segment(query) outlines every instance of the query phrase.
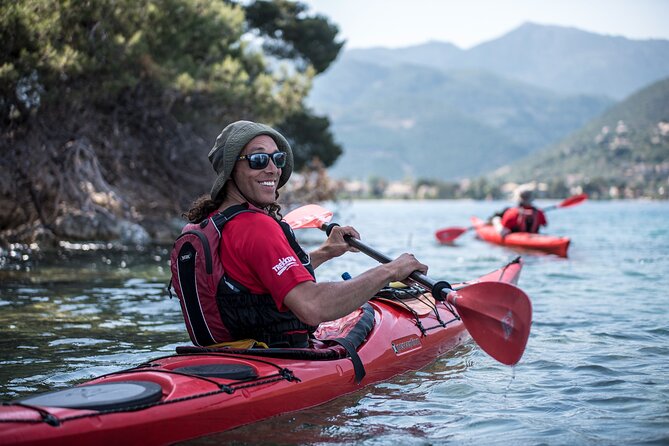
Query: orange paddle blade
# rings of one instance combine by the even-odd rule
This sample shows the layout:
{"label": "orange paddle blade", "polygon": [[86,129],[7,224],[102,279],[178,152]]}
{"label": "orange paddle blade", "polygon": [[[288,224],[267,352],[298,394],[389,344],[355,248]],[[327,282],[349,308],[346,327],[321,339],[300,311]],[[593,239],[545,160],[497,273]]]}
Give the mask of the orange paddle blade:
{"label": "orange paddle blade", "polygon": [[507,365],[514,365],[520,360],[524,352],[529,337],[532,317],[532,307],[529,298],[522,290],[511,284],[504,282],[479,282],[448,294],[447,300],[455,306],[459,313],[466,328],[476,343],[487,353],[500,362]]}
{"label": "orange paddle blade", "polygon": [[331,220],[333,213],[330,211],[318,205],[310,204],[298,208],[288,213],[283,219],[294,229],[315,228],[320,228]]}

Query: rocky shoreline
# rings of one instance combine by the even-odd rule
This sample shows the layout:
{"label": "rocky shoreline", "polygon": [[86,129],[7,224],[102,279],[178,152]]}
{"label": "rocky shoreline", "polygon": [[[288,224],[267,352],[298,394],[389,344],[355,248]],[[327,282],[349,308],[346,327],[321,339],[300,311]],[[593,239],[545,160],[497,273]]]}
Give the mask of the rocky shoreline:
{"label": "rocky shoreline", "polygon": [[[108,242],[128,246],[136,246],[152,244],[171,244],[180,232],[186,221],[181,214],[187,210],[190,202],[183,199],[177,202],[170,202],[161,197],[148,198],[149,194],[139,194],[131,192],[123,194],[109,188],[106,192],[92,191],[88,194],[86,208],[77,208],[70,203],[64,204],[58,209],[54,218],[49,219],[44,216],[44,212],[36,211],[37,218],[0,231],[0,248],[18,245],[37,246],[41,249],[49,249],[59,247],[62,242]],[[326,170],[320,167],[305,173],[296,173],[288,184],[281,191],[280,203],[285,211],[302,204],[334,199],[335,195],[335,184],[328,178]],[[144,184],[135,184],[134,190],[147,190]],[[193,199],[198,195],[192,194]]]}

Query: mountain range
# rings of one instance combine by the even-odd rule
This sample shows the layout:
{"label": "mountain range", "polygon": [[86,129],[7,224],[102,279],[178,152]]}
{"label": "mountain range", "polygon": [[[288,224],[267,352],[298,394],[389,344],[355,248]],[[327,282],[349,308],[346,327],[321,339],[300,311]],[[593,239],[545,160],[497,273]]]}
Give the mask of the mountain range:
{"label": "mountain range", "polygon": [[571,133],[580,129],[629,94],[669,75],[669,40],[634,41],[620,37],[603,36],[570,28],[526,24],[497,39],[464,51],[449,43],[433,42],[401,49],[374,48],[345,51],[329,70],[316,78],[308,102],[316,112],[330,117],[335,138],[344,148],[344,154],[330,170],[332,176],[363,179],[376,176],[391,179],[411,177],[450,180],[481,175],[558,143]]}
{"label": "mountain range", "polygon": [[536,154],[499,169],[492,176],[504,181],[524,182],[528,179],[539,178],[543,181],[566,179],[570,182],[582,184],[594,182],[654,191],[666,197],[669,175],[669,77],[643,89],[617,104],[579,130],[558,143]]}

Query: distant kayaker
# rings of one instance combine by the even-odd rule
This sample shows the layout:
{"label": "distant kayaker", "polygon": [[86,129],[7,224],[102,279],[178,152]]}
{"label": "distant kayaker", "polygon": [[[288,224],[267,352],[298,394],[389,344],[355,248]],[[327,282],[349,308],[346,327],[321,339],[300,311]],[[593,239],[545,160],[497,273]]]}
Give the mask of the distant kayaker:
{"label": "distant kayaker", "polygon": [[534,195],[531,189],[522,189],[516,192],[518,199],[518,206],[509,208],[504,211],[502,216],[497,220],[493,217],[493,223],[500,233],[504,235],[513,232],[519,232],[538,233],[542,226],[547,226],[547,221],[544,212],[532,205]]}
{"label": "distant kayaker", "polygon": [[237,214],[226,223],[221,231],[220,256],[225,274],[215,297],[217,309],[224,327],[223,334],[229,341],[251,338],[271,346],[307,347],[310,335],[320,323],[342,317],[356,310],[388,283],[405,279],[415,270],[426,274],[428,267],[406,252],[389,263],[372,268],[349,280],[334,282],[316,282],[313,269],[327,261],[354,249],[344,240],[344,235],[360,239],[359,232],[350,226],[335,227],[322,245],[308,255],[303,252],[287,223],[281,221],[278,190],[288,181],[293,169],[292,149],[284,136],[268,125],[247,121],[237,121],[225,127],[207,156],[218,176],[209,194],[198,198],[185,216],[191,223],[199,223],[217,213],[244,206],[245,211]]}

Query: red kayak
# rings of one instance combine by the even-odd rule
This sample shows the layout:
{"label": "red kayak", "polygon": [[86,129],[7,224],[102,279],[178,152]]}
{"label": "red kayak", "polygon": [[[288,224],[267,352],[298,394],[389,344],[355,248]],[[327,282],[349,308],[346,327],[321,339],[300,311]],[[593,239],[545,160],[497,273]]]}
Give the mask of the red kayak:
{"label": "red kayak", "polygon": [[554,254],[563,257],[567,257],[567,253],[570,242],[570,238],[540,234],[519,232],[507,234],[506,236],[502,237],[493,226],[476,217],[471,217],[472,225],[476,232],[479,238],[494,244],[517,248],[541,251],[547,253]]}
{"label": "red kayak", "polygon": [[[134,368],[106,375],[74,387],[4,403],[0,408],[0,445],[115,445],[133,443],[148,445],[169,444],[223,431],[285,413],[315,406],[410,370],[417,370],[434,361],[437,357],[469,339],[469,335],[458,312],[468,308],[458,302],[467,300],[465,290],[477,288],[491,302],[486,306],[494,307],[498,304],[493,293],[485,295],[485,289],[516,288],[501,282],[516,284],[523,263],[519,259],[473,281],[452,286],[463,296],[453,298],[454,305],[433,299],[430,294],[413,287],[399,291],[388,288],[355,313],[337,321],[320,325],[313,348],[290,349],[178,347],[177,354],[151,360]],[[509,312],[502,326],[509,337],[516,328],[529,335],[529,326],[518,326]]]}

